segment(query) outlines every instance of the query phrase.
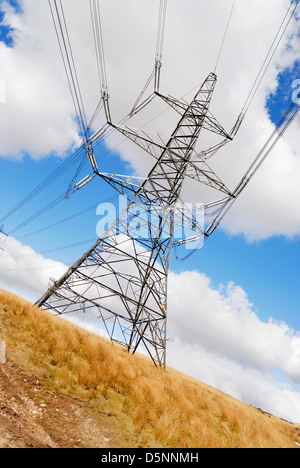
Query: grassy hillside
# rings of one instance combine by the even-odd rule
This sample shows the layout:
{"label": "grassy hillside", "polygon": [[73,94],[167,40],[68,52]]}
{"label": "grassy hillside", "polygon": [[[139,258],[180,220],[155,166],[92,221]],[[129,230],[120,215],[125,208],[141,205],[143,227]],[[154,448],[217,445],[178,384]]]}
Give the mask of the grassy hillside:
{"label": "grassy hillside", "polygon": [[121,348],[114,346],[109,342],[39,309],[9,293],[0,290],[0,339],[6,341],[8,362],[16,366],[28,375],[33,376],[47,389],[72,400],[76,399],[99,413],[112,415],[114,425],[120,432],[119,445],[131,447],[195,448],[210,447],[296,447],[296,442],[300,442],[299,431],[296,426],[269,415],[263,413],[257,409],[240,402],[208,386],[170,369],[165,372],[155,368],[152,363],[142,356],[132,356]]}

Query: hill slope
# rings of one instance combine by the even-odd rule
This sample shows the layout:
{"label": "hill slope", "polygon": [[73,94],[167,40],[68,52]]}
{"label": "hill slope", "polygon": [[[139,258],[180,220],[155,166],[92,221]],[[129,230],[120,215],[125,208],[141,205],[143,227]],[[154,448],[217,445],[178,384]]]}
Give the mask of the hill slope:
{"label": "hill slope", "polygon": [[251,447],[296,447],[296,442],[300,443],[300,428],[238,401],[208,386],[170,369],[165,372],[155,368],[152,363],[142,356],[133,356],[105,340],[37,308],[9,293],[0,290],[0,339],[7,343],[7,364],[0,365],[0,447],[86,447],[121,448],[150,447],[154,448]]}

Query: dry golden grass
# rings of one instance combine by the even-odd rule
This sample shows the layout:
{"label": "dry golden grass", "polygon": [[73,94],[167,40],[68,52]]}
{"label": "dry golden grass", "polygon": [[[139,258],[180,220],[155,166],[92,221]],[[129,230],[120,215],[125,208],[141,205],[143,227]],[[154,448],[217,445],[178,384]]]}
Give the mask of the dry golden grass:
{"label": "dry golden grass", "polygon": [[146,447],[191,448],[231,448],[235,447],[248,448],[267,448],[296,447],[297,435],[296,426],[265,414],[212,388],[171,369],[166,372],[156,369],[150,361],[142,356],[132,356],[119,347],[105,340],[35,307],[11,294],[0,290],[0,339],[5,340],[9,359],[24,370],[35,375],[51,390],[87,400],[100,410],[110,408],[123,425],[129,422],[139,436],[139,444]]}

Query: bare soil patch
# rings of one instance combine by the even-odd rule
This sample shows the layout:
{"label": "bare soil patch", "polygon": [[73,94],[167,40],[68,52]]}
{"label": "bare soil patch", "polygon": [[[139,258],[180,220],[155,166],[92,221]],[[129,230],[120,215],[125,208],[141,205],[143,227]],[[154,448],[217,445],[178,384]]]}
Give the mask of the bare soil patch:
{"label": "bare soil patch", "polygon": [[93,408],[86,402],[56,394],[44,388],[36,378],[28,376],[11,363],[0,364],[0,448],[111,448],[120,446],[119,437],[120,428],[115,427],[113,415],[101,413]]}

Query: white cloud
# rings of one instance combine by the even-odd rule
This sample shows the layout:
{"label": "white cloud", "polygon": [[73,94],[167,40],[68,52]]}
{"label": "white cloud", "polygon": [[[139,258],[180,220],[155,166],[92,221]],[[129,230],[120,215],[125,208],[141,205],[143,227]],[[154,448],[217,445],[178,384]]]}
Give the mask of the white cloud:
{"label": "white cloud", "polygon": [[49,278],[60,278],[65,273],[67,266],[49,259],[45,259],[42,255],[37,254],[31,247],[23,245],[18,241],[11,237],[6,238],[1,234],[0,241],[1,246],[4,250],[0,257],[0,284],[3,289],[14,291],[28,298],[28,294],[36,300],[40,296],[47,290],[49,282]]}
{"label": "white cloud", "polygon": [[172,333],[188,343],[201,343],[207,350],[226,356],[243,365],[252,366],[263,371],[273,371],[278,367],[284,370],[296,383],[300,383],[300,333],[296,334],[283,322],[279,323],[270,319],[267,323],[261,321],[253,310],[253,305],[249,303],[248,297],[243,289],[231,283],[227,287],[225,291],[214,290],[211,286],[210,280],[204,275],[197,272],[186,272],[179,275],[171,274],[169,296],[171,314],[169,325]]}
{"label": "white cloud", "polygon": [[70,147],[78,144],[77,130],[72,118],[73,108],[63,71],[58,47],[54,40],[52,22],[45,1],[35,2],[25,0],[23,4],[25,14],[16,14],[14,9],[5,2],[1,2],[2,11],[5,12],[4,23],[15,29],[13,33],[14,41],[14,48],[8,47],[4,43],[0,42],[1,79],[6,83],[6,104],[2,105],[0,118],[1,128],[0,154],[7,157],[20,158],[26,151],[34,158],[39,158],[48,154],[53,151],[62,154]]}
{"label": "white cloud", "polygon": [[[292,421],[300,422],[300,411],[299,407],[300,395],[295,389],[300,382],[300,333],[291,329],[283,322],[279,323],[271,319],[267,322],[262,322],[254,311],[253,304],[249,303],[246,292],[241,288],[231,283],[226,288],[214,289],[208,277],[196,271],[170,275],[169,298],[169,315],[168,322],[169,332],[176,342],[169,344],[168,353],[169,364],[237,398]],[[281,375],[278,379],[279,370]]]}

